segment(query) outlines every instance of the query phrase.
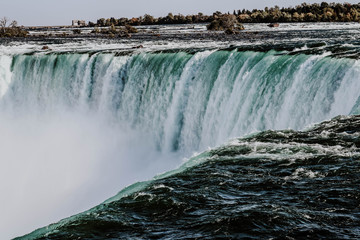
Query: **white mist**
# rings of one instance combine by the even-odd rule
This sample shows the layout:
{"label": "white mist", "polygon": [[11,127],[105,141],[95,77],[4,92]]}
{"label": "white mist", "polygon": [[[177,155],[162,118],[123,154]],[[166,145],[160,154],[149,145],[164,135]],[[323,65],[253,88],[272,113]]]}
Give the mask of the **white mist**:
{"label": "white mist", "polygon": [[65,112],[58,114],[42,115],[21,114],[17,116],[2,112],[0,118],[0,146],[1,150],[0,165],[0,189],[1,193],[0,208],[0,239],[6,239],[22,235],[44,226],[93,207],[115,194],[125,186],[140,180],[146,180],[158,173],[174,168],[179,162],[170,160],[175,156],[165,156],[156,151],[151,139],[141,134],[110,124],[96,115],[71,112]]}

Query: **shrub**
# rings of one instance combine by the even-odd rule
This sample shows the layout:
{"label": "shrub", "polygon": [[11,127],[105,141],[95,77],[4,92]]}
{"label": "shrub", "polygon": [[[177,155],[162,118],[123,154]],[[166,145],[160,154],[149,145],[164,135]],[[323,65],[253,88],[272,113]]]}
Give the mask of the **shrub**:
{"label": "shrub", "polygon": [[230,35],[231,34],[235,34],[236,32],[232,29],[229,28],[224,31],[225,33]]}
{"label": "shrub", "polygon": [[222,31],[227,30],[225,31],[234,30],[243,30],[244,28],[244,26],[238,22],[238,21],[235,15],[230,14],[226,14],[219,17],[212,21],[207,27],[208,30],[215,31]]}
{"label": "shrub", "polygon": [[111,34],[116,34],[117,32],[117,30],[114,24],[112,24],[109,28],[110,35]]}
{"label": "shrub", "polygon": [[81,30],[79,29],[74,29],[73,32],[73,34],[81,34]]}
{"label": "shrub", "polygon": [[130,25],[125,25],[125,27],[128,33],[137,33],[138,32],[137,28],[134,27]]}
{"label": "shrub", "polygon": [[207,29],[210,30],[214,31],[218,31],[223,30],[220,28],[222,28],[220,24],[220,21],[219,20],[216,20],[212,21],[208,26],[207,24]]}
{"label": "shrub", "polygon": [[9,21],[10,20],[5,17],[4,16],[1,20],[0,18],[0,37],[26,37],[28,33],[25,29],[22,28],[17,26],[17,21],[12,21],[9,25],[8,23]]}
{"label": "shrub", "polygon": [[95,29],[90,32],[93,33],[97,34],[101,32],[99,28],[98,27],[94,27],[94,28]]}
{"label": "shrub", "polygon": [[100,31],[101,34],[110,34],[110,30],[106,28],[102,28]]}
{"label": "shrub", "polygon": [[28,33],[25,29],[18,27],[7,27],[5,28],[1,28],[0,35],[0,37],[25,37],[29,34]]}

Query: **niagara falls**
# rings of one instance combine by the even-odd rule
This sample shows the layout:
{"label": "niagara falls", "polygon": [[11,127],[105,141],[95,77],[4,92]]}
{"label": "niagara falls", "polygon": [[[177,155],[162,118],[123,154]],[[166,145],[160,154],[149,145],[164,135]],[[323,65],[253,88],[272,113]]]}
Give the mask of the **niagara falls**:
{"label": "niagara falls", "polygon": [[157,18],[147,15],[139,18],[99,19],[92,23],[74,19],[71,26],[24,27],[4,17],[0,22],[0,173],[1,178],[0,239],[245,239],[360,239],[360,24],[360,4],[310,3],[304,3],[294,8],[276,7],[259,10],[238,10],[222,13],[188,15],[172,14]]}

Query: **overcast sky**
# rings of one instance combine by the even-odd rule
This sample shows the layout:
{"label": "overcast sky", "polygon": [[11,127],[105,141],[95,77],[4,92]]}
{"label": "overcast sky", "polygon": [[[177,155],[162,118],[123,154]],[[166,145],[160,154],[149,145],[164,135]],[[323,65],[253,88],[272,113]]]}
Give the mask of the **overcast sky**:
{"label": "overcast sky", "polygon": [[[135,17],[142,16],[147,13],[157,17],[167,15],[170,11],[174,14],[194,14],[200,12],[206,14],[210,14],[216,11],[226,12],[245,8],[251,10],[255,8],[262,9],[266,6],[272,7],[276,5],[283,7],[295,6],[301,4],[305,0],[248,0],[244,1],[236,0],[177,0],[175,1],[167,0],[77,0],[0,0],[0,17],[6,16],[7,18],[18,21],[19,25],[32,26],[55,25],[70,25],[72,19],[79,19],[89,21],[95,21],[100,17],[108,18],[113,17],[117,18],[124,17]],[[360,0],[348,0],[349,3],[358,3]],[[323,1],[310,0],[306,3],[322,2]],[[343,1],[325,1],[328,2],[339,2],[343,3]]]}

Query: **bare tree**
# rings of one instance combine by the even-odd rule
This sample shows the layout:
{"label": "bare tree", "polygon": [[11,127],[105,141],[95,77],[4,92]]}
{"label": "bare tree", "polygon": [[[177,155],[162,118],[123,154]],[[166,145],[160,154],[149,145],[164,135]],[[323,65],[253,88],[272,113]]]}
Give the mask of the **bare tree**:
{"label": "bare tree", "polygon": [[0,28],[12,27],[16,27],[18,26],[18,22],[15,20],[14,20],[9,24],[8,24],[10,20],[6,17],[2,17],[4,18],[0,19]]}
{"label": "bare tree", "polygon": [[0,29],[2,33],[5,33],[6,30],[5,29],[7,25],[8,19],[9,18],[3,17],[4,18],[0,19]]}
{"label": "bare tree", "polygon": [[6,17],[4,17],[0,19],[0,37],[26,37],[28,33],[23,27],[19,27],[17,21],[14,20],[10,22],[10,20]]}
{"label": "bare tree", "polygon": [[0,19],[0,26],[1,28],[5,28],[7,24],[8,20],[9,21],[7,17],[2,17],[4,18]]}
{"label": "bare tree", "polygon": [[9,27],[17,27],[18,25],[17,21],[15,20],[14,20],[10,23]]}

